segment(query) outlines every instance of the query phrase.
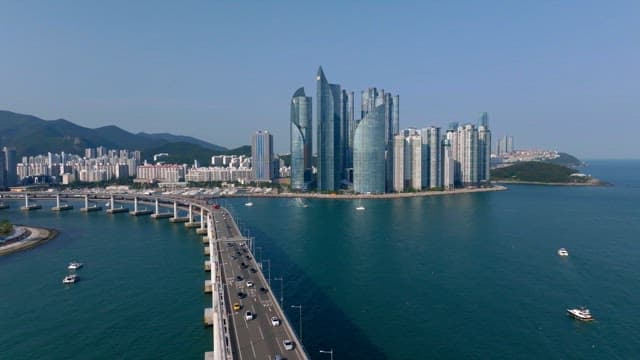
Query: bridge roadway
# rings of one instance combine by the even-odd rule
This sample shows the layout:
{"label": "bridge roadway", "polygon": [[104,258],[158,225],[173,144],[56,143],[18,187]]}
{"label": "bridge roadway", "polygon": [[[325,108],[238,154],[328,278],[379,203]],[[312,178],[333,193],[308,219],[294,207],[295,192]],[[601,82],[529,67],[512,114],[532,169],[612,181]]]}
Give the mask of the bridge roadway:
{"label": "bridge roadway", "polygon": [[[222,285],[225,289],[225,300],[226,310],[229,315],[231,332],[237,340],[233,351],[239,359],[275,359],[275,354],[287,359],[308,359],[307,355],[295,336],[287,319],[279,305],[251,251],[249,242],[241,234],[231,215],[224,209],[217,209],[212,212],[215,226],[216,249],[220,260]],[[294,346],[293,350],[285,350],[283,340],[291,340]],[[280,325],[274,327],[271,321],[271,317],[275,317],[280,321]],[[244,316],[249,310],[255,317],[249,320]],[[240,311],[233,311],[233,303],[241,305]],[[254,286],[248,286],[248,281],[252,282]]]}
{"label": "bridge roadway", "polygon": [[[153,204],[157,199],[162,207],[177,206],[185,211],[192,208],[201,215],[212,215],[208,223],[213,225],[208,233],[210,245],[216,250],[211,256],[212,264],[219,263],[220,276],[215,276],[215,271],[211,272],[212,282],[221,281],[215,287],[223,289],[224,307],[217,315],[218,319],[229,319],[228,328],[229,332],[228,345],[231,349],[231,354],[221,346],[212,353],[213,359],[264,359],[275,360],[277,354],[283,359],[301,359],[305,360],[309,358],[294,332],[291,325],[282,310],[250,249],[250,239],[243,237],[231,214],[224,208],[216,209],[204,200],[181,197],[154,196],[139,194],[86,193],[85,192],[41,193],[29,193],[29,198],[35,200],[54,200],[58,194],[61,199],[81,201],[88,195],[91,201],[109,200],[112,196],[119,202],[135,202]],[[214,326],[214,344],[223,342],[220,330],[226,322],[222,320],[219,327]],[[23,199],[26,194],[22,193],[1,192],[1,198]],[[294,350],[285,350],[283,340],[292,340]],[[271,317],[277,317],[280,321],[280,326],[272,326]],[[255,318],[249,320],[245,317],[246,311],[251,311]],[[240,304],[241,308],[238,312],[233,310],[233,303]],[[216,295],[215,290],[212,295],[212,302],[215,310]],[[248,286],[247,281],[253,282],[253,286]]]}

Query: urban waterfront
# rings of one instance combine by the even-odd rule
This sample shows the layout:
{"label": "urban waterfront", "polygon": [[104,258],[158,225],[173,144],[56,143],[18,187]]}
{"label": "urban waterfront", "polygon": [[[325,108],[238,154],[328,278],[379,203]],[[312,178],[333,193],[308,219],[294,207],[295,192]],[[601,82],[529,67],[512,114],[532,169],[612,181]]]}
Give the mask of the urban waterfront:
{"label": "urban waterfront", "polygon": [[[356,200],[305,199],[306,208],[294,199],[252,199],[254,207],[243,207],[244,199],[223,200],[239,218],[240,225],[256,238],[258,258],[269,259],[273,291],[280,298],[280,282],[272,279],[283,276],[284,307],[294,328],[299,327],[299,311],[290,305],[302,305],[302,338],[312,359],[330,358],[318,351],[333,349],[336,359],[483,358],[538,358],[625,359],[640,353],[640,327],[635,320],[640,311],[637,307],[640,246],[635,239],[640,231],[640,161],[596,161],[583,171],[616,185],[612,187],[559,187],[510,185],[508,191],[435,197],[362,201],[366,211],[355,211]],[[44,210],[21,214],[17,209],[19,202],[11,202],[12,208],[0,213],[15,222],[61,229],[59,237],[34,249],[0,258],[0,325],[13,330],[0,335],[0,358],[202,358],[203,352],[212,349],[210,331],[202,326],[202,312],[211,299],[201,291],[204,280],[202,245],[199,236],[180,225],[126,215],[82,214],[77,211],[57,214]],[[80,282],[68,288],[61,284],[68,261],[85,261]],[[589,306],[597,321],[582,324],[565,316],[566,307]],[[555,253],[559,247],[567,247],[571,256],[562,259]]]}

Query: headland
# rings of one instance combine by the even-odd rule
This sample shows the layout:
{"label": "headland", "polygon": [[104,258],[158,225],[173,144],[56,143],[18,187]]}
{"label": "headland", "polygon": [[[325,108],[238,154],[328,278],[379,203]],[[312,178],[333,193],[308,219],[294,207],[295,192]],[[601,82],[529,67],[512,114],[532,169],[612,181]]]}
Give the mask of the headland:
{"label": "headland", "polygon": [[4,238],[2,242],[0,242],[0,256],[10,254],[19,251],[28,249],[36,246],[54,238],[59,233],[55,230],[46,228],[29,226],[15,225],[14,230],[12,234]]}

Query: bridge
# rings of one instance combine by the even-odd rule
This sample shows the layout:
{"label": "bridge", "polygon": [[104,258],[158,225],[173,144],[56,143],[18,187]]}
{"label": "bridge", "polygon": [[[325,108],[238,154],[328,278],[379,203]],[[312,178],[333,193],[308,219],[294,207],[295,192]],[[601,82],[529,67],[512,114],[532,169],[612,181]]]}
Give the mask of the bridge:
{"label": "bridge", "polygon": [[[102,211],[104,202],[104,212],[113,216],[127,213],[131,216],[150,216],[156,219],[167,219],[174,223],[184,223],[185,228],[195,228],[197,233],[203,235],[204,252],[208,259],[205,263],[205,269],[210,272],[210,279],[205,282],[205,291],[212,293],[211,307],[204,310],[204,323],[212,326],[213,350],[204,353],[205,360],[276,359],[277,354],[282,359],[309,359],[307,354],[270,287],[270,278],[266,278],[253,253],[253,239],[243,236],[231,213],[217,204],[210,204],[207,200],[184,197],[147,195],[139,194],[70,192],[55,193],[45,192],[27,193],[1,192],[0,204],[8,205],[3,199],[23,200],[25,204],[19,208],[24,211],[34,211],[42,209],[41,201],[56,202],[50,211],[66,211],[75,209],[71,202],[80,202],[84,204],[80,212]],[[133,205],[133,210],[123,205]]]}

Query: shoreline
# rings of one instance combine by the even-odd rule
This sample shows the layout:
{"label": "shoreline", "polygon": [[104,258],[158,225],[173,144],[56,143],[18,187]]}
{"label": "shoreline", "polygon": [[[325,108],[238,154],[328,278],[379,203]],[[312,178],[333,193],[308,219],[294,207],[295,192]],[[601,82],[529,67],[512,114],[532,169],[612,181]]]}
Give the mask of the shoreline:
{"label": "shoreline", "polygon": [[27,236],[19,239],[7,239],[0,247],[0,256],[6,255],[29,249],[44,243],[52,239],[58,235],[58,231],[53,229],[38,227],[17,225],[13,225],[17,228],[25,229],[25,235]]}
{"label": "shoreline", "polygon": [[507,180],[497,180],[496,183],[503,184],[527,185],[534,185],[557,186],[566,186],[589,187],[608,186],[612,186],[612,185],[598,180],[597,182],[575,183],[568,183],[546,182],[525,181]]}
{"label": "shoreline", "polygon": [[474,188],[437,191],[424,191],[412,193],[399,193],[377,194],[330,194],[308,193],[271,193],[267,194],[261,193],[249,193],[226,195],[221,197],[259,197],[266,198],[308,198],[331,199],[389,199],[400,198],[419,197],[434,196],[453,195],[474,193],[500,191],[507,190],[508,188],[502,185],[495,185],[489,188]]}

